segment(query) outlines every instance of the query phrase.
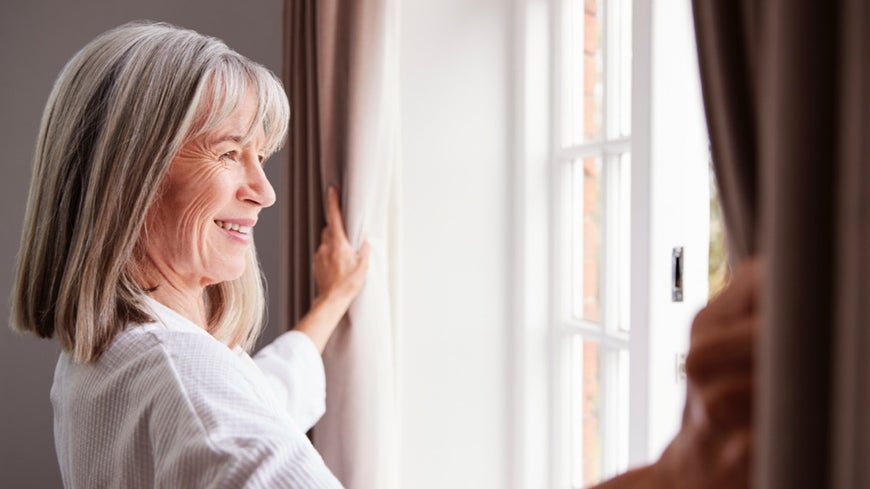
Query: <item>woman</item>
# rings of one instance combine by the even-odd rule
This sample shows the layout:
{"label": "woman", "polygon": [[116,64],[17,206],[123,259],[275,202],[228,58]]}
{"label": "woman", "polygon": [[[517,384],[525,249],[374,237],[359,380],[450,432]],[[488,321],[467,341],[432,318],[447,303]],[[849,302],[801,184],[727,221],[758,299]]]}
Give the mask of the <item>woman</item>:
{"label": "woman", "polygon": [[344,233],[336,191],[328,192],[328,225],[313,265],[319,296],[303,321],[252,357],[247,354],[261,329],[265,293],[251,235],[261,209],[273,204],[276,196],[264,173],[262,163],[283,143],[290,111],[281,83],[269,71],[232,51],[220,41],[169,25],[134,23],[103,33],[77,53],[60,74],[48,101],[40,131],[13,296],[13,325],[43,337],[57,337],[62,347],[51,392],[56,448],[65,487],[341,487],[303,433],[324,413],[324,375],[320,352],[364,282],[369,248],[353,250]]}

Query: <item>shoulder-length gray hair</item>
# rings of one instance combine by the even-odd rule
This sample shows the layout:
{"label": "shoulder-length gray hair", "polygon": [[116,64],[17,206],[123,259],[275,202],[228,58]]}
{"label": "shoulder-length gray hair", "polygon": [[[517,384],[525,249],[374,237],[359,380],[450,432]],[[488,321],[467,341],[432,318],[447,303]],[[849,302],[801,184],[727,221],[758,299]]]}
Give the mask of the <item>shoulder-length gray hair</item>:
{"label": "shoulder-length gray hair", "polygon": [[[137,279],[145,215],[157,196],[170,164],[184,143],[216,127],[231,114],[250,89],[258,96],[258,110],[250,132],[263,127],[269,152],[277,151],[286,136],[290,109],[281,83],[270,71],[231,50],[222,41],[167,24],[133,23],[106,32],[89,43],[68,62],[55,84],[44,111],[38,139],[13,292],[11,317],[13,328],[46,337],[57,336],[61,346],[80,362],[94,361],[128,324],[152,321],[145,307],[143,285]],[[246,270],[239,279],[209,286],[206,290],[210,334],[231,346],[251,347],[261,329],[265,308],[264,285],[255,250],[251,245]]]}

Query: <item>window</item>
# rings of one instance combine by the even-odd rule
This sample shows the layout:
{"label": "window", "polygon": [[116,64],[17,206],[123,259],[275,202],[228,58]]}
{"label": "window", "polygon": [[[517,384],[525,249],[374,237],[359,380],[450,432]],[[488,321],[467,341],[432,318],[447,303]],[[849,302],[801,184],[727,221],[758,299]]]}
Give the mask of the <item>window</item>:
{"label": "window", "polygon": [[562,186],[555,214],[559,216],[554,235],[560,245],[556,255],[558,314],[555,318],[558,383],[556,401],[556,424],[563,427],[557,449],[563,461],[559,470],[572,488],[586,487],[626,468],[628,460],[629,340],[628,302],[630,223],[631,109],[631,0],[564,0],[559,5],[556,39],[556,119],[552,150],[554,166]]}
{"label": "window", "polygon": [[[522,76],[516,81],[516,176],[514,184],[516,270],[514,276],[515,333],[512,354],[515,433],[511,479],[518,489],[547,488],[570,489],[587,487],[630,466],[654,461],[679,428],[686,386],[679,369],[687,351],[691,319],[708,298],[711,224],[708,141],[703,117],[690,2],[653,2],[649,0],[517,0],[517,66]],[[673,300],[672,253],[675,248],[683,249],[683,300]]]}

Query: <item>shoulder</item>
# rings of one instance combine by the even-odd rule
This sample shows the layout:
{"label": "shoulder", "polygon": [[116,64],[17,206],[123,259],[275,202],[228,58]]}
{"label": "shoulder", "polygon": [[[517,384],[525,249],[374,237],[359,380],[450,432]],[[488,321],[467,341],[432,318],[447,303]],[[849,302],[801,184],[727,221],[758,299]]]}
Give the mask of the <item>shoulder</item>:
{"label": "shoulder", "polygon": [[200,334],[168,330],[147,325],[124,332],[108,352],[135,367],[155,368],[163,372],[164,385],[187,391],[209,390],[219,385],[235,385],[243,389],[246,383],[242,381],[246,376],[238,354],[216,339],[204,332]]}
{"label": "shoulder", "polygon": [[109,349],[100,358],[96,364],[105,368],[131,368],[162,365],[173,370],[196,370],[199,365],[210,364],[226,369],[236,355],[225,345],[204,332],[200,334],[168,330],[152,324],[146,325],[133,325],[116,336]]}
{"label": "shoulder", "polygon": [[116,336],[111,345],[96,362],[89,364],[76,364],[61,358],[55,377],[56,388],[67,396],[77,397],[81,395],[91,397],[95,394],[113,399],[121,398],[138,405],[146,405],[154,408],[169,405],[176,410],[184,408],[195,412],[208,407],[208,403],[217,399],[250,397],[254,394],[251,377],[238,355],[222,343],[204,332],[200,334],[168,330],[154,324],[132,325]]}
{"label": "shoulder", "polygon": [[135,385],[138,392],[131,394],[152,405],[154,411],[169,416],[190,417],[202,430],[214,434],[223,430],[223,423],[230,422],[235,423],[239,416],[263,417],[275,420],[275,414],[264,398],[257,371],[251,369],[237,352],[232,351],[224,344],[207,334],[174,331],[156,327],[140,327],[124,332],[110,349],[107,360],[111,365],[120,355],[126,358],[117,370],[126,372],[127,386],[114,382],[119,389],[128,389]]}

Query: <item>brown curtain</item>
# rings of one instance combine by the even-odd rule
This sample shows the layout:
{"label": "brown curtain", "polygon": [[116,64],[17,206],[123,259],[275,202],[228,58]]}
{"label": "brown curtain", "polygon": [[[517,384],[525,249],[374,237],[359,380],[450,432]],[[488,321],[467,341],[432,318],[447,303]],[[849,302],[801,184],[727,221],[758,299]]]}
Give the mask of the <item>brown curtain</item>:
{"label": "brown curtain", "polygon": [[320,233],[325,224],[324,207],[318,204],[324,199],[323,184],[324,179],[321,169],[321,150],[318,79],[318,62],[316,37],[317,1],[294,0],[285,2],[284,11],[283,45],[284,53],[283,78],[291,109],[290,125],[288,138],[289,162],[284,172],[285,180],[283,184],[288,193],[287,212],[288,220],[283,227],[287,233],[284,240],[286,247],[287,267],[284,291],[286,316],[290,325],[296,324],[310,308],[315,291],[312,269],[312,260],[318,246]]}
{"label": "brown curtain", "polygon": [[822,3],[809,0],[693,0],[703,90],[715,169],[721,190],[732,255],[738,260],[757,252],[766,258],[762,324],[757,359],[754,487],[802,489],[870,487],[870,424],[865,420],[870,412],[870,290],[865,279],[870,278],[870,200],[870,168],[865,164],[868,104],[864,92],[870,85],[867,5],[863,0],[842,0]]}
{"label": "brown curtain", "polygon": [[313,441],[326,463],[348,489],[398,489],[398,375],[399,259],[398,255],[399,213],[398,6],[396,0],[285,0],[285,79],[291,106],[289,182],[290,195],[288,267],[289,285],[288,319],[295,322],[308,310],[312,296],[311,260],[324,222],[323,195],[328,184],[340,187],[346,228],[351,243],[358,246],[364,235],[371,245],[370,265],[365,287],[328,343],[323,356],[327,379],[327,412],[313,431]]}

